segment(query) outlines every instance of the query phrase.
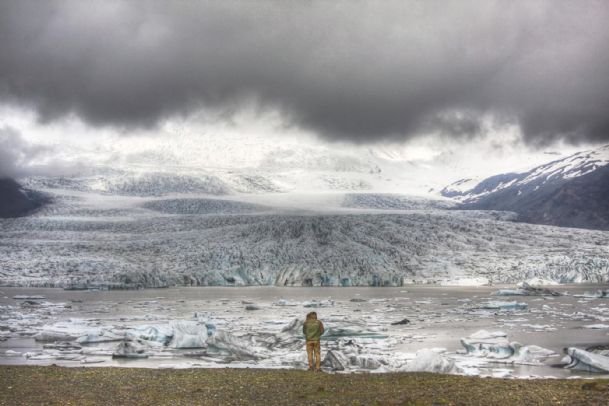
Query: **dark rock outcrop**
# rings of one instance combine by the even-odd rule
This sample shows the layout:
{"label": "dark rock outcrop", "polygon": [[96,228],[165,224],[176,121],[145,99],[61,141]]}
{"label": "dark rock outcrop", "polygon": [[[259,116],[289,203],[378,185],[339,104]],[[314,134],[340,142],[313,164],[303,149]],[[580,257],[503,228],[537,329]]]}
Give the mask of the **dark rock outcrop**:
{"label": "dark rock outcrop", "polygon": [[0,180],[0,218],[22,217],[30,214],[50,201],[49,197],[42,193],[35,191],[22,188],[19,183],[12,179],[4,178]]}

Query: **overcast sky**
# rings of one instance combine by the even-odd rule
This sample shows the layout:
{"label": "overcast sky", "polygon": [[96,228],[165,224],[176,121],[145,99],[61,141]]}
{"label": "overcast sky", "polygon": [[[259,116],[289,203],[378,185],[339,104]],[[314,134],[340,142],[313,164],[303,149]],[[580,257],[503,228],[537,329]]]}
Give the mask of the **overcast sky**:
{"label": "overcast sky", "polygon": [[[508,127],[518,129],[522,142],[532,148],[545,148],[560,142],[579,145],[609,143],[609,1],[491,1],[423,1],[343,2],[289,1],[277,2],[55,1],[0,1],[0,104],[34,120],[38,127],[77,119],[93,133],[98,129],[124,134],[145,130],[151,132],[166,120],[208,117],[229,121],[244,110],[276,115],[284,127],[307,132],[326,140],[370,144],[438,136],[470,143]],[[8,163],[15,150],[2,146],[0,156]],[[14,131],[7,116],[3,117],[3,135]]]}

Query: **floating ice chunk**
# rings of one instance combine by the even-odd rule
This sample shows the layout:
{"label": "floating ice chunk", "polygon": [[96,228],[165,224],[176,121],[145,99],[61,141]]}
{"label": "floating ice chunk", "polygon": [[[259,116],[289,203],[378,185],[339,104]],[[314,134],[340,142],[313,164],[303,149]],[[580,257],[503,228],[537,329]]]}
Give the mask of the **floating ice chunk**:
{"label": "floating ice chunk", "polygon": [[253,304],[249,304],[245,306],[245,310],[250,311],[260,310],[260,307],[257,305]]}
{"label": "floating ice chunk", "polygon": [[127,336],[133,339],[140,339],[159,343],[163,345],[167,345],[171,340],[173,336],[173,328],[167,325],[145,325],[143,326],[138,326],[128,332]]}
{"label": "floating ice chunk", "polygon": [[27,352],[23,354],[23,357],[30,360],[52,360],[56,358],[57,357],[53,354],[38,352]]}
{"label": "floating ice chunk", "polygon": [[530,328],[536,331],[556,331],[556,328],[551,326],[552,325],[531,324],[521,324],[521,327]]}
{"label": "floating ice chunk", "polygon": [[512,363],[537,363],[546,358],[558,355],[550,350],[534,345],[523,346],[519,343],[515,342],[509,342],[506,334],[500,331],[493,332],[489,332],[485,330],[481,330],[466,338],[462,338],[461,341],[466,350],[466,354],[472,356],[499,359]]}
{"label": "floating ice chunk", "polygon": [[47,298],[45,296],[37,295],[15,295],[17,296],[13,296],[12,299],[19,300],[28,300],[26,299],[35,300],[42,300]]}
{"label": "floating ice chunk", "polygon": [[81,345],[73,342],[63,342],[59,341],[61,342],[54,342],[43,344],[43,348],[46,349],[56,349],[62,351],[75,350],[79,350],[83,347]]}
{"label": "floating ice chunk", "polygon": [[526,296],[527,292],[523,289],[501,289],[497,291],[492,293],[493,295],[498,296]]}
{"label": "floating ice chunk", "polygon": [[609,357],[572,347],[567,349],[567,353],[570,358],[570,363],[564,368],[583,370],[590,372],[609,372]]}
{"label": "floating ice chunk", "polygon": [[490,301],[482,306],[483,309],[500,310],[507,311],[524,310],[529,306],[525,303],[521,303],[516,301]]}
{"label": "floating ice chunk", "polygon": [[4,355],[8,357],[21,356],[22,354],[23,353],[12,350],[8,350],[6,351],[5,351]]}
{"label": "floating ice chunk", "polygon": [[289,300],[287,299],[279,299],[279,300],[273,303],[273,305],[280,306],[296,306],[301,305],[301,302]]}
{"label": "floating ice chunk", "polygon": [[326,356],[322,362],[322,366],[326,367],[334,371],[344,371],[349,362],[348,358],[343,354],[337,351],[330,350],[326,352]]}
{"label": "floating ice chunk", "polygon": [[410,324],[410,320],[406,318],[399,321],[393,322],[392,321],[391,325],[405,325]]}
{"label": "floating ice chunk", "polygon": [[517,289],[501,289],[493,293],[493,295],[500,296],[563,296],[560,292],[553,290],[545,288],[535,287],[523,281]]}
{"label": "floating ice chunk", "polygon": [[469,277],[471,278],[463,277],[465,278],[447,279],[439,280],[439,284],[442,286],[485,286],[489,284],[489,279],[482,277]]}
{"label": "floating ice chunk", "polygon": [[303,307],[308,308],[316,308],[329,307],[334,306],[335,301],[327,299],[329,300],[323,300],[319,301],[315,300],[311,301],[303,302]]}
{"label": "floating ice chunk", "polygon": [[585,292],[584,294],[578,295],[574,295],[574,297],[579,297],[591,299],[600,298],[609,298],[609,290],[599,290],[595,292]]}
{"label": "floating ice chunk", "polygon": [[172,326],[173,333],[171,342],[169,344],[170,347],[178,349],[197,348],[204,348],[207,346],[206,342],[208,338],[208,329],[206,325],[191,321],[179,321],[173,323]]}
{"label": "floating ice chunk", "polygon": [[344,337],[351,337],[374,338],[378,339],[387,338],[387,336],[371,330],[367,329],[366,326],[361,325],[326,325],[326,330],[322,338],[328,340],[333,340]]}
{"label": "floating ice chunk", "polygon": [[381,362],[377,359],[372,357],[362,356],[351,356],[349,359],[351,365],[354,365],[364,369],[373,370],[380,368],[382,366]]}
{"label": "floating ice chunk", "polygon": [[514,349],[510,344],[505,333],[499,331],[495,332],[489,332],[485,330],[481,330],[465,338],[461,338],[461,343],[466,350],[467,354],[472,356],[494,358],[510,358],[514,353]]}
{"label": "floating ice chunk", "polygon": [[547,358],[554,357],[558,355],[558,354],[551,350],[535,345],[522,346],[516,342],[511,344],[515,351],[513,357],[512,361],[515,363],[537,363]]}
{"label": "floating ice chunk", "polygon": [[78,338],[76,341],[81,344],[96,343],[105,342],[120,341],[124,339],[124,335],[119,335],[109,331],[105,330],[100,330],[98,331],[90,332]]}
{"label": "floating ice chunk", "polygon": [[33,337],[35,341],[72,341],[78,337],[68,332],[48,330],[43,330],[34,335]]}
{"label": "floating ice chunk", "polygon": [[463,372],[461,368],[456,365],[454,360],[447,357],[436,351],[426,349],[416,352],[416,357],[407,364],[404,369],[407,371],[415,372],[431,372],[438,373],[457,374]]}
{"label": "floating ice chunk", "polygon": [[104,359],[96,358],[85,358],[80,361],[83,364],[91,364],[102,363],[106,361]]}
{"label": "floating ice chunk", "polygon": [[523,284],[527,284],[531,286],[545,286],[560,285],[560,283],[554,280],[535,277],[528,280],[524,282],[521,283]]}
{"label": "floating ice chunk", "polygon": [[254,359],[258,357],[256,349],[252,347],[250,342],[225,331],[219,330],[207,339],[208,352],[235,356],[241,358],[245,358]]}
{"label": "floating ice chunk", "polygon": [[86,358],[82,355],[78,354],[61,354],[55,357],[55,359],[59,361],[80,361]]}
{"label": "floating ice chunk", "polygon": [[589,329],[609,329],[609,325],[605,324],[594,324],[590,325],[586,325],[582,327],[584,328]]}
{"label": "floating ice chunk", "polygon": [[121,341],[116,348],[112,354],[112,358],[146,358],[149,356],[145,352],[145,348],[142,346],[133,342],[127,341]]}

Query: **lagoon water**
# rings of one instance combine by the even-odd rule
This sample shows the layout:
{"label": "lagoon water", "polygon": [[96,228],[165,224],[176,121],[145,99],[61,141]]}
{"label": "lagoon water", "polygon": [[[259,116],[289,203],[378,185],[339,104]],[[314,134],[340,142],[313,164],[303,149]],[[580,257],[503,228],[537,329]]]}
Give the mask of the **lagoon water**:
{"label": "lagoon water", "polygon": [[[502,287],[448,287],[413,285],[397,288],[183,287],[129,291],[72,291],[38,288],[0,288],[0,364],[39,364],[152,367],[229,367],[306,368],[306,360],[297,325],[289,326],[294,319],[303,319],[307,312],[315,309],[330,333],[322,343],[322,351],[345,352],[351,363],[344,371],[384,372],[406,369],[419,350],[433,349],[447,359],[454,361],[461,372],[486,376],[519,377],[545,377],[602,376],[563,368],[560,364],[566,347],[588,348],[592,345],[609,345],[609,299],[588,297],[583,294],[606,287],[577,285],[556,287],[564,296],[496,296],[492,294]],[[202,348],[175,348],[165,345],[146,346],[143,352],[148,358],[113,359],[112,355],[120,340],[111,338],[152,326],[163,328],[181,320],[208,326],[209,334],[217,336]],[[510,342],[539,346],[555,352],[555,356],[524,363],[465,354],[460,339],[482,330],[505,332]],[[33,337],[42,332],[64,333],[75,340],[85,334],[96,335],[90,342],[81,338],[78,348],[58,348],[57,342],[66,340],[36,341]],[[495,304],[515,301],[520,305],[515,308],[490,308]],[[409,324],[391,325],[404,319],[410,320]]]}

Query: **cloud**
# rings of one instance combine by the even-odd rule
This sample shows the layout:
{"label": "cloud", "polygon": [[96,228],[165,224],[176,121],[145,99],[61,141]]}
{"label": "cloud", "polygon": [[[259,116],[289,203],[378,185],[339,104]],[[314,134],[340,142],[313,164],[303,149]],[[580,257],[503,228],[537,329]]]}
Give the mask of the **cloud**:
{"label": "cloud", "polygon": [[26,173],[25,167],[34,159],[47,149],[47,148],[30,144],[22,138],[21,134],[16,129],[5,126],[0,128],[0,179],[5,178],[12,178],[22,176]]}
{"label": "cloud", "polygon": [[17,1],[6,0],[0,6],[0,100],[34,109],[42,120],[53,120],[74,114],[93,126],[152,127],[162,119],[203,110],[231,114],[253,104],[263,111],[277,111],[287,124],[310,130],[325,138],[365,142],[406,139],[428,132],[457,137],[471,137],[489,130],[487,122],[518,124],[529,144],[545,145],[561,138],[574,143],[609,141],[609,3],[605,1],[480,1],[296,2],[147,2]]}

